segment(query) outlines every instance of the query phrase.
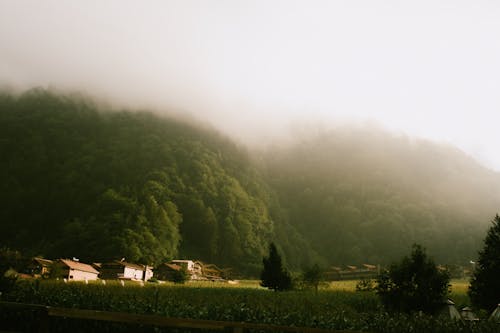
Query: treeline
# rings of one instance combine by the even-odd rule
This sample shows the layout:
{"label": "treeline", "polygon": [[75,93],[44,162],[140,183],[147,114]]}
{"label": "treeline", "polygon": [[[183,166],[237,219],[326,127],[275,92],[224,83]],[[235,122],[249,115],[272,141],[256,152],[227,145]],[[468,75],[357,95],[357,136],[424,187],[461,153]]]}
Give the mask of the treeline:
{"label": "treeline", "polygon": [[290,222],[318,253],[322,254],[329,263],[343,264],[368,262],[385,264],[400,258],[411,243],[423,244],[439,263],[467,265],[476,256],[489,220],[500,208],[500,174],[484,168],[471,158],[455,148],[422,140],[413,140],[403,136],[395,136],[378,129],[355,128],[341,128],[333,131],[297,138],[296,143],[289,146],[270,150],[266,156],[268,183],[278,194],[282,208],[286,211]]}
{"label": "treeline", "polygon": [[316,262],[326,265],[373,263],[386,263],[401,256],[412,242],[422,243],[441,262],[457,263],[474,258],[490,217],[499,207],[499,175],[482,168],[459,152],[427,143],[415,143],[379,132],[353,131],[326,133],[324,137],[309,138],[287,148],[280,148],[256,158],[227,138],[206,127],[148,113],[111,110],[80,97],[55,94],[44,90],[31,90],[19,96],[4,93],[0,95],[0,229],[0,243],[30,255],[44,255],[48,257],[77,257],[99,261],[126,258],[131,261],[152,264],[175,258],[193,258],[232,268],[243,274],[258,274],[269,242],[274,241],[283,252],[288,266],[298,268]]}

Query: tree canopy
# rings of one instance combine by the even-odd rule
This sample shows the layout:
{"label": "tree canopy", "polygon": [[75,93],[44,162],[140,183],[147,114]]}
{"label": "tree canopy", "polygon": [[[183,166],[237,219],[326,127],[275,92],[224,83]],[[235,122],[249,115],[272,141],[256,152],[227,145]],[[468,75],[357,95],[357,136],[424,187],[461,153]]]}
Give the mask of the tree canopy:
{"label": "tree canopy", "polygon": [[433,260],[429,258],[422,247],[418,245],[414,245],[410,256],[402,258],[401,262],[392,264],[389,269],[378,277],[378,286],[375,288],[383,303],[388,309],[405,312],[419,311],[432,314],[439,310],[442,305],[448,292],[450,279],[447,272],[438,270]]}
{"label": "tree canopy", "polygon": [[497,214],[493,220],[490,228],[484,241],[484,247],[479,253],[479,258],[476,263],[476,268],[474,272],[470,283],[469,294],[472,302],[476,307],[485,309],[489,311],[493,310],[500,302],[500,216]]}
{"label": "tree canopy", "polygon": [[28,255],[43,255],[47,257],[78,257],[83,260],[102,261],[121,258],[146,264],[153,264],[177,257],[192,258],[234,268],[234,272],[259,276],[262,258],[271,239],[279,244],[288,265],[296,270],[315,262],[322,266],[365,263],[386,264],[403,255],[407,244],[417,242],[427,246],[441,263],[467,263],[480,247],[482,236],[487,227],[485,216],[500,204],[500,175],[480,166],[462,153],[448,147],[391,136],[380,131],[356,130],[326,132],[318,136],[299,137],[288,146],[279,146],[266,153],[249,151],[205,125],[150,113],[113,109],[77,95],[61,95],[37,88],[20,95],[0,93],[0,199],[3,208],[0,212],[0,243]]}
{"label": "tree canopy", "polygon": [[[0,242],[28,254],[43,254],[48,257],[78,257],[83,260],[102,261],[125,257],[130,261],[154,264],[179,256],[212,262],[235,269],[242,273],[258,274],[261,260],[270,239],[290,227],[282,217],[277,215],[276,200],[245,151],[213,130],[171,118],[162,118],[149,114],[106,109],[78,96],[61,96],[42,90],[32,90],[20,96],[0,95],[0,199],[4,208],[0,212]],[[298,258],[309,252],[306,245],[300,240],[285,249]]]}

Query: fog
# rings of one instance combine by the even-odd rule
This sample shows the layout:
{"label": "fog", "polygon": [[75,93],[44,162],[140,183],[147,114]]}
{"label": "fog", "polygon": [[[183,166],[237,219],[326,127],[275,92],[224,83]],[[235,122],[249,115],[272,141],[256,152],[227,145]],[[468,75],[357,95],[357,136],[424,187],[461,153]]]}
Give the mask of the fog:
{"label": "fog", "polygon": [[320,125],[326,128],[340,124],[374,123],[390,130],[456,145],[491,168],[500,170],[500,156],[497,152],[500,135],[497,127],[500,113],[500,3],[493,1],[361,1],[44,1],[0,0],[0,86],[21,90],[38,86],[61,90],[79,91],[122,106],[188,114],[209,123],[237,139],[249,144],[276,142],[293,134],[296,128]]}

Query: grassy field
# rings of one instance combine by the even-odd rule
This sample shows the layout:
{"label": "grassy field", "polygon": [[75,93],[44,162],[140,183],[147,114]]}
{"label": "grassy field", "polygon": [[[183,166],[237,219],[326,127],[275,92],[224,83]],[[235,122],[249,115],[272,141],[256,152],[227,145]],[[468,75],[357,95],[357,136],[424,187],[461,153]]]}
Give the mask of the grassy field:
{"label": "grassy field", "polygon": [[[381,306],[376,294],[372,292],[356,292],[356,281],[336,281],[323,285],[317,294],[310,290],[294,291],[278,293],[270,291],[259,286],[259,281],[246,280],[233,284],[214,282],[193,282],[183,285],[146,283],[145,287],[130,281],[124,285],[110,281],[105,285],[100,282],[88,283],[66,283],[59,281],[20,281],[14,290],[4,296],[4,300],[64,307],[162,315],[170,317],[177,317],[231,321],[238,321],[325,328],[341,330],[359,330],[371,332],[423,332],[427,333],[440,332],[498,332],[498,327],[487,323],[480,323],[471,328],[466,324],[449,321],[445,319],[421,315],[387,314]],[[452,281],[451,295],[458,306],[468,305],[467,290],[468,281]],[[106,331],[108,326],[104,323],[79,322],[77,326],[85,331]],[[52,325],[62,332],[66,329],[74,329],[75,321],[59,321]],[[111,331],[128,331],[123,327],[115,327]]]}

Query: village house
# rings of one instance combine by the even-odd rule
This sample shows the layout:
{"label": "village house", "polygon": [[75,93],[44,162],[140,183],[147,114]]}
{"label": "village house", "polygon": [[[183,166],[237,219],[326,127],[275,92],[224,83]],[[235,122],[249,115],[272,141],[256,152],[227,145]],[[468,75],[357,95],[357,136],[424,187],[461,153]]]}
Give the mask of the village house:
{"label": "village house", "polygon": [[34,277],[37,278],[43,277],[46,278],[50,277],[51,267],[53,264],[52,260],[45,259],[43,258],[42,258],[37,257],[33,258],[29,266],[28,267],[28,273]]}
{"label": "village house", "polygon": [[197,262],[190,260],[173,260],[169,263],[174,264],[183,267],[187,272],[189,275],[191,280],[203,279],[203,276],[202,267],[199,262]]}
{"label": "village house", "polygon": [[204,264],[200,262],[201,267],[202,269],[202,273],[203,277],[209,280],[216,281],[223,280],[223,275],[224,273],[222,269],[213,264]]}
{"label": "village house", "polygon": [[116,261],[108,263],[102,263],[100,266],[100,273],[99,277],[102,279],[113,279],[136,280],[142,280],[147,281],[153,277],[153,272],[151,267],[137,264],[130,263],[123,261]]}
{"label": "village house", "polygon": [[155,276],[158,280],[167,281],[174,281],[177,273],[179,271],[183,268],[182,267],[176,264],[170,263],[163,263],[154,269],[154,272]]}
{"label": "village house", "polygon": [[97,280],[99,272],[90,265],[73,260],[67,259],[59,259],[55,261],[52,267],[52,276],[55,278],[63,278],[69,281],[82,281]]}
{"label": "village house", "polygon": [[190,280],[204,280],[208,279],[204,275],[202,269],[202,265],[198,262],[190,260],[173,260],[169,262],[162,264],[155,268],[155,277],[160,280],[173,280],[175,275],[179,270],[184,269],[188,275]]}

